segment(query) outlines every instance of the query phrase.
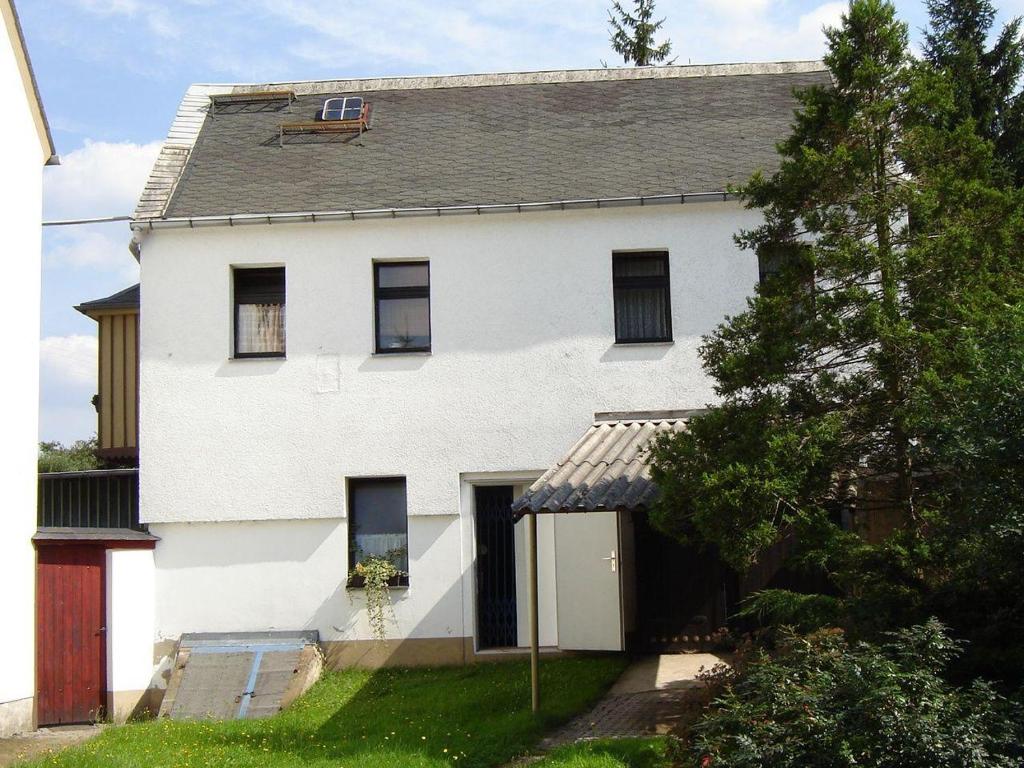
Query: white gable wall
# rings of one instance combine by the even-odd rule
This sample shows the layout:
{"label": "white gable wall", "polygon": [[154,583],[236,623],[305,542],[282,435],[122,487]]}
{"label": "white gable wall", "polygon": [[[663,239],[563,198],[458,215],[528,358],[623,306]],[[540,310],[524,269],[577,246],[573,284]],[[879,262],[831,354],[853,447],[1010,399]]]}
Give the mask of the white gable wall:
{"label": "white gable wall", "polygon": [[[327,639],[367,637],[357,606],[342,590],[346,569],[345,478],[397,474],[407,477],[412,587],[397,598],[398,636],[472,636],[472,523],[460,493],[460,475],[471,473],[543,471],[564,453],[599,411],[701,407],[715,396],[696,355],[700,339],[728,314],[740,311],[758,276],[754,255],[736,250],[732,237],[739,227],[756,225],[756,216],[733,202],[580,211],[163,230],[146,235],[142,247],[141,493],[143,518],[162,539],[156,550],[158,637],[175,637],[184,631],[316,628]],[[666,248],[670,254],[674,345],[614,345],[611,252]],[[373,355],[373,264],[374,260],[430,260],[433,354]],[[231,266],[284,263],[287,277],[287,360],[231,360]],[[300,524],[240,521],[321,520]]]}
{"label": "white gable wall", "polygon": [[0,97],[3,103],[3,139],[0,146],[0,254],[5,272],[8,317],[14,318],[5,331],[5,360],[13,374],[6,379],[0,410],[0,433],[4,434],[0,459],[0,485],[4,490],[4,503],[0,513],[0,560],[4,569],[4,628],[0,635],[0,737],[31,727],[34,689],[34,552],[31,539],[35,529],[37,443],[38,439],[38,358],[40,282],[42,151],[21,74],[4,25],[0,17]]}

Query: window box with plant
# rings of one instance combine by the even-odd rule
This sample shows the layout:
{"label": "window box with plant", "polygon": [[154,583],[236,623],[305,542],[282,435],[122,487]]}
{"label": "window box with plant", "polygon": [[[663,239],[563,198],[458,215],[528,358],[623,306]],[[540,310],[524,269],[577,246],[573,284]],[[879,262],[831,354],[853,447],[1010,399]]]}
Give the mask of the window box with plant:
{"label": "window box with plant", "polygon": [[365,597],[369,623],[374,637],[382,641],[386,639],[386,626],[391,610],[390,589],[409,586],[406,484],[405,477],[392,478],[363,478],[350,480],[348,486],[349,571],[347,581],[347,589],[362,591]]}

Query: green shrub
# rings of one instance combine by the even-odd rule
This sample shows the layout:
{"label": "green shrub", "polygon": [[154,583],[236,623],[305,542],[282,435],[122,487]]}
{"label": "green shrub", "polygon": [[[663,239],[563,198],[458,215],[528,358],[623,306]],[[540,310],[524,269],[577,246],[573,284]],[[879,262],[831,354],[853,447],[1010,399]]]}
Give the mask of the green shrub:
{"label": "green shrub", "polygon": [[692,748],[695,765],[717,768],[806,768],[810,766],[867,766],[887,768],[1000,768],[1020,765],[1023,753],[1008,703],[981,680],[961,689],[943,680],[942,673],[960,649],[936,620],[889,635],[883,644],[851,643],[840,630],[823,630],[808,636],[788,635],[771,657],[761,650],[734,675],[721,683],[721,691],[693,732]]}
{"label": "green shrub", "polygon": [[92,470],[100,467],[101,463],[96,457],[94,452],[98,444],[95,436],[87,440],[79,440],[67,446],[59,442],[43,442],[39,443],[38,472],[63,472]]}

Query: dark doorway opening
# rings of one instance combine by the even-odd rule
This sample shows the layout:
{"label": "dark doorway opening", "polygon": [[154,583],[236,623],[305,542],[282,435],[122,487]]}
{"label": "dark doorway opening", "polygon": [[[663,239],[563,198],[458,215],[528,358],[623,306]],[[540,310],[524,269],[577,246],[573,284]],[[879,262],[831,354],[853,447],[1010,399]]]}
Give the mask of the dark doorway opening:
{"label": "dark doorway opening", "polygon": [[655,530],[650,524],[645,513],[637,512],[634,516],[636,556],[636,584],[637,630],[634,649],[640,652],[656,652],[687,649],[699,644],[719,627],[725,626],[730,615],[735,611],[738,591],[738,579],[713,550],[687,546]]}
{"label": "dark doorway opening", "polygon": [[513,486],[475,486],[476,576],[477,636],[479,649],[510,647],[517,646],[516,580],[514,528],[511,506],[513,499]]}

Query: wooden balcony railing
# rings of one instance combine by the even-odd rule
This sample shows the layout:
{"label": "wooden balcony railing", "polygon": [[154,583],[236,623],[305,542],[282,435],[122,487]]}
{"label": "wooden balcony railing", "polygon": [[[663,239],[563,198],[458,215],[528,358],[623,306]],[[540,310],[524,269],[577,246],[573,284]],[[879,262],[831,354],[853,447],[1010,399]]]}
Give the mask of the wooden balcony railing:
{"label": "wooden balcony railing", "polygon": [[115,469],[74,472],[42,473],[38,474],[37,527],[42,528],[101,528],[126,529],[145,532],[148,528],[139,522],[139,486],[138,469]]}

